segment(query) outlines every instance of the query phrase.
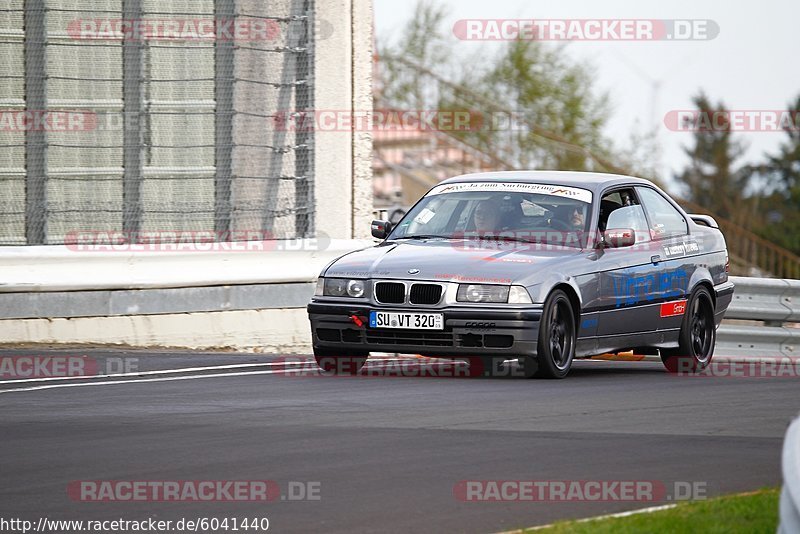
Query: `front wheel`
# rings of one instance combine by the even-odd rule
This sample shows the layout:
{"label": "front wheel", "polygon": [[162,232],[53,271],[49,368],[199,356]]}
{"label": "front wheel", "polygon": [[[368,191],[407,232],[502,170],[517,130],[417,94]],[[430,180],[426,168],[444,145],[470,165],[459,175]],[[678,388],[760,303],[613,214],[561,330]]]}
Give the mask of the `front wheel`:
{"label": "front wheel", "polygon": [[571,301],[565,292],[561,290],[555,290],[548,297],[545,303],[539,327],[539,334],[536,357],[530,356],[524,356],[519,360],[525,376],[543,378],[563,378],[568,374],[574,358],[576,345],[576,321]]}
{"label": "front wheel", "polygon": [[314,347],[314,356],[317,363],[321,370],[327,373],[341,375],[357,375],[366,362],[368,356],[368,352],[356,352]]}
{"label": "front wheel", "polygon": [[679,347],[675,349],[662,349],[661,354],[662,362],[670,373],[692,373],[701,371],[706,368],[712,359],[715,343],[716,330],[714,319],[714,307],[710,292],[707,288],[701,286],[692,293],[685,311],[679,335]]}

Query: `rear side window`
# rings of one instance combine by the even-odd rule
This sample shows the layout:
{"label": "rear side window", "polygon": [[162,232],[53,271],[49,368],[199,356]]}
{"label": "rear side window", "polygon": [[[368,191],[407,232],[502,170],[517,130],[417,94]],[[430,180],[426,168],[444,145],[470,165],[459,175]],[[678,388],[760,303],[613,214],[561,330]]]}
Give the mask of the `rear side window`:
{"label": "rear side window", "polygon": [[685,235],[689,232],[686,221],[680,212],[667,200],[660,194],[653,189],[642,187],[637,187],[636,189],[650,222],[650,227],[652,238],[657,239]]}

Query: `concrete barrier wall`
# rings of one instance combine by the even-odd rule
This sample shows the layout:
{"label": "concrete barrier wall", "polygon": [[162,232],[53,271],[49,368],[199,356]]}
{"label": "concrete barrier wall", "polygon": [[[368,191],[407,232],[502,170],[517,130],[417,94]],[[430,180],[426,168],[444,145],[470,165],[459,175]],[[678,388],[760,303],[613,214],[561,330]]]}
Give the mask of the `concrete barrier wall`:
{"label": "concrete barrier wall", "polygon": [[155,315],[137,315],[110,317],[0,320],[0,338],[5,344],[29,343],[40,344],[113,345],[123,345],[135,347],[168,347],[198,349],[222,349],[227,348],[246,351],[281,353],[310,353],[311,336],[305,309],[301,308],[286,309],[253,310]]}
{"label": "concrete barrier wall", "polygon": [[229,245],[245,249],[222,252],[177,251],[171,252],[80,252],[64,247],[15,247],[0,254],[0,339],[4,344],[33,343],[114,344],[192,348],[225,348],[287,352],[306,352],[310,350],[310,335],[304,306],[313,294],[316,278],[327,263],[347,252],[373,245],[371,240],[332,240],[323,244],[306,240],[302,242],[260,242],[256,244],[239,243]]}
{"label": "concrete barrier wall", "polygon": [[[372,55],[373,45],[371,0],[326,0],[316,2],[316,18],[321,31],[327,37],[317,40],[315,52],[315,110],[341,112],[363,112],[372,110]],[[354,131],[315,131],[314,169],[315,177],[315,229],[337,238],[368,238],[370,234],[369,226],[372,210],[372,133],[361,128]]]}

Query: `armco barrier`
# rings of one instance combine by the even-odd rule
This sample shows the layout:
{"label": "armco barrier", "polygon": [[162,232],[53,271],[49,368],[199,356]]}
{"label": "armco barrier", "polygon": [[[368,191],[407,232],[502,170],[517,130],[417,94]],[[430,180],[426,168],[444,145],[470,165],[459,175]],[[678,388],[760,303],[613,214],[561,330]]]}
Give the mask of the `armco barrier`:
{"label": "armco barrier", "polygon": [[784,322],[800,322],[800,280],[792,280],[740,277],[730,277],[735,285],[734,298],[725,317],[731,319],[759,320],[779,323]]}
{"label": "armco barrier", "polygon": [[730,277],[735,285],[734,297],[724,319],[763,321],[764,325],[729,324],[723,323],[718,330],[715,354],[727,356],[743,356],[773,358],[784,357],[800,357],[800,312],[800,280],[769,279],[742,277]]}

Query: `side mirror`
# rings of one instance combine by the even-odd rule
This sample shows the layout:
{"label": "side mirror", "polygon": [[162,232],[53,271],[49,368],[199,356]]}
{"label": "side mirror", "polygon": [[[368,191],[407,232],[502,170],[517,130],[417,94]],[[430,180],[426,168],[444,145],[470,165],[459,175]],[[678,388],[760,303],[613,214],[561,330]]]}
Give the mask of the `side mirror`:
{"label": "side mirror", "polygon": [[372,236],[378,239],[384,239],[388,236],[392,229],[392,223],[388,221],[378,220],[373,220],[371,224],[371,232]]}
{"label": "side mirror", "polygon": [[613,248],[628,247],[634,245],[635,241],[635,230],[628,228],[620,229],[619,227],[614,229],[607,229],[603,234],[603,238],[602,243],[605,248]]}

